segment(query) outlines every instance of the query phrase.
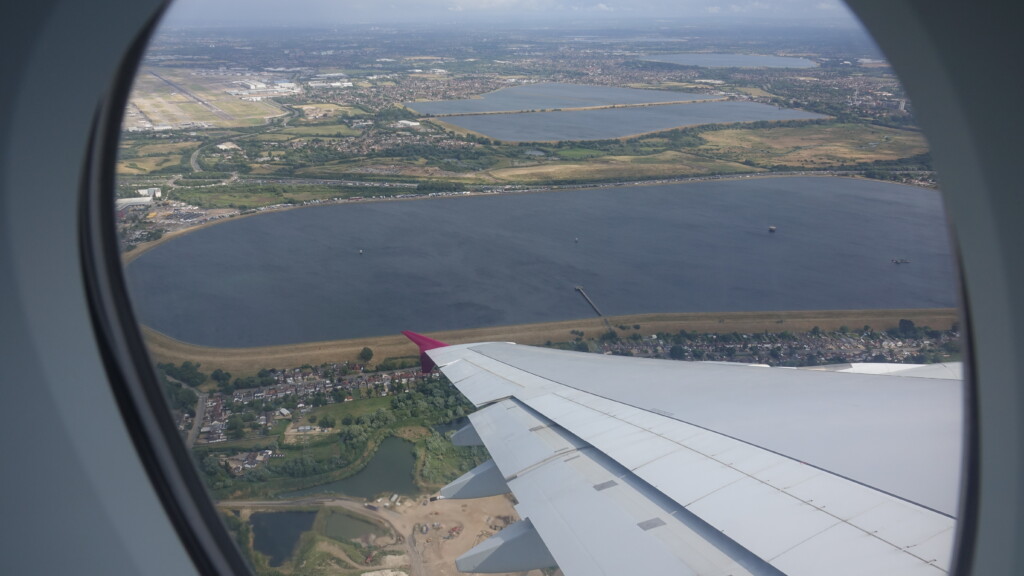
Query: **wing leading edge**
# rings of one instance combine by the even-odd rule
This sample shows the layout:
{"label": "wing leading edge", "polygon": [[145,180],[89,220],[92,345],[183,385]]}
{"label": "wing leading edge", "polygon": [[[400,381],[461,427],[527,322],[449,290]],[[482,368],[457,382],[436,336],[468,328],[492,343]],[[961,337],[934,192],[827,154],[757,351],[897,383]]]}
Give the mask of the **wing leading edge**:
{"label": "wing leading edge", "polygon": [[[455,438],[465,443],[482,442],[494,458],[441,490],[445,498],[473,497],[512,492],[523,525],[499,540],[483,542],[456,563],[463,572],[501,572],[558,565],[567,576],[642,572],[652,574],[942,574],[950,569],[959,456],[958,380],[908,376],[804,371],[610,357],[496,343],[434,347],[424,352],[479,410],[470,416],[471,426]],[[846,448],[865,436],[882,463],[903,463],[881,474],[862,459],[864,450]],[[944,451],[945,472],[924,463]],[[888,436],[905,428],[912,430],[881,444],[871,429]],[[832,432],[798,428],[832,421]],[[952,487],[953,494],[936,495],[934,485]],[[904,423],[895,426],[881,420],[900,414]],[[793,414],[813,408],[823,413],[799,418]],[[915,446],[923,438],[943,446]]]}

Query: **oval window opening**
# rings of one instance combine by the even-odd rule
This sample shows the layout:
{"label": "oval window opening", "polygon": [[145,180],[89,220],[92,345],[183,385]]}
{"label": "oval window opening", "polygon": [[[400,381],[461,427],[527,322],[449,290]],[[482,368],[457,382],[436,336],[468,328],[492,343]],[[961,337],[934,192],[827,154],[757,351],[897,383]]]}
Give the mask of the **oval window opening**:
{"label": "oval window opening", "polygon": [[279,569],[519,572],[585,574],[640,549],[653,571],[822,573],[825,566],[856,563],[863,573],[893,573],[926,566],[950,571],[959,498],[963,406],[957,270],[929,149],[897,77],[859,23],[839,3],[808,3],[800,9],[702,6],[685,13],[649,7],[440,4],[385,12],[372,5],[209,6],[178,0],[152,39],[125,110],[117,164],[117,228],[132,305],[179,430],[226,525],[257,574]]}

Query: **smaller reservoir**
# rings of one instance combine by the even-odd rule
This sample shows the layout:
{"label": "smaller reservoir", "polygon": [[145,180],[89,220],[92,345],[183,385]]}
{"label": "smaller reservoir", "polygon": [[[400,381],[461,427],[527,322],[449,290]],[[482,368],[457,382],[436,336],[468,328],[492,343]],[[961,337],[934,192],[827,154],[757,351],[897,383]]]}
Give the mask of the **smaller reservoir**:
{"label": "smaller reservoir", "polygon": [[302,533],[311,529],[317,513],[316,511],[287,511],[285,512],[265,512],[253,513],[249,520],[253,530],[253,546],[256,551],[269,557],[269,566],[278,567],[292,555]]}

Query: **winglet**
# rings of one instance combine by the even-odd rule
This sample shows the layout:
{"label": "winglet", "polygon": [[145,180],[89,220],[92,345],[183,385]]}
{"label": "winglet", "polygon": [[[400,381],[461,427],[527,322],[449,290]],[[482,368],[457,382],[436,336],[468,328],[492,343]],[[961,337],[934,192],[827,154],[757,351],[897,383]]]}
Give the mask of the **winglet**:
{"label": "winglet", "polygon": [[430,350],[447,346],[449,344],[409,331],[402,331],[402,334],[415,344],[417,345],[420,351],[421,369],[423,373],[430,373],[436,365],[426,352]]}

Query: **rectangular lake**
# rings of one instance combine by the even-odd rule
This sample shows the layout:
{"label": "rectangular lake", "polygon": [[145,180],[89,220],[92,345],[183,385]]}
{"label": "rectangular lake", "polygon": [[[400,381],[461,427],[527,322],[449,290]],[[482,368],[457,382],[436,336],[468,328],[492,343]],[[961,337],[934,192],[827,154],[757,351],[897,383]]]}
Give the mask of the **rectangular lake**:
{"label": "rectangular lake", "polygon": [[498,140],[514,142],[527,142],[570,141],[612,139],[688,126],[709,124],[761,121],[804,120],[826,118],[819,114],[751,102],[718,101],[706,102],[588,110],[507,114],[496,114],[444,117],[445,122]]}

